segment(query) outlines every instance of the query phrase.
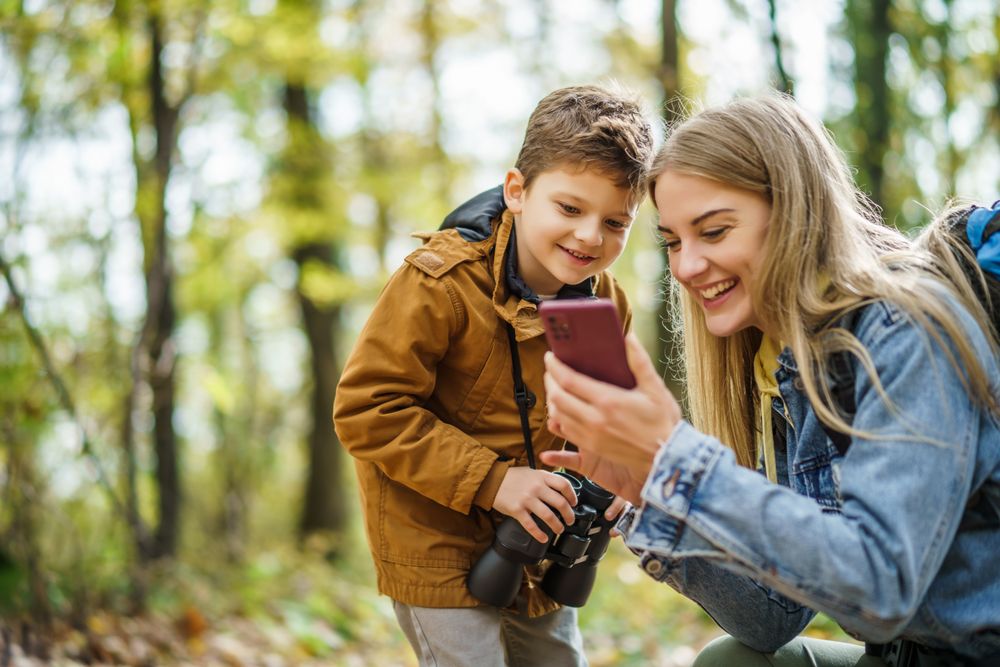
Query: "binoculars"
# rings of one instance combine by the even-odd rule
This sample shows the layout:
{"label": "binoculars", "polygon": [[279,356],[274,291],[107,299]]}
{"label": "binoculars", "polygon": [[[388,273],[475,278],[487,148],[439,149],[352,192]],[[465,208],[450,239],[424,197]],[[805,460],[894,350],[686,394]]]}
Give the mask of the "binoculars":
{"label": "binoculars", "polygon": [[614,495],[585,477],[577,477],[567,472],[556,472],[571,483],[577,498],[577,504],[573,509],[575,520],[557,538],[545,523],[536,518],[536,522],[549,538],[547,543],[539,542],[528,534],[516,519],[508,516],[498,528],[491,546],[472,567],[468,579],[469,592],[478,600],[499,607],[508,607],[513,603],[521,586],[524,566],[537,564],[546,559],[553,562],[540,583],[542,590],[557,603],[572,607],[582,607],[590,595],[596,576],[597,564],[606,553],[610,539],[610,531],[616,521],[604,519],[604,513],[614,500]]}

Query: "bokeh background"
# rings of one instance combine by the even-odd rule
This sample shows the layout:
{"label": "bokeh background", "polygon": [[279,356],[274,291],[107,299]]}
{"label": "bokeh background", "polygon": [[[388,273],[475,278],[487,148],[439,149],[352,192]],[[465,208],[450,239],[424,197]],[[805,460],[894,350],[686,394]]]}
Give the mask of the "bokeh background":
{"label": "bokeh background", "polygon": [[[499,182],[517,154],[528,113],[544,94],[561,85],[615,81],[642,94],[652,116],[670,122],[688,110],[772,88],[788,91],[829,127],[888,223],[913,231],[953,197],[990,202],[1000,196],[1000,10],[993,0],[30,0],[0,1],[0,663],[292,665],[414,665],[385,598],[378,597],[360,525],[353,467],[334,436],[329,413],[341,363],[383,282],[416,243],[410,232],[435,228],[453,205]],[[647,579],[619,543],[604,562],[597,588],[581,619],[594,665],[688,665],[699,646],[720,632],[697,606]],[[634,297],[637,331],[662,363],[672,350],[659,328],[664,261],[652,233],[654,214],[647,204],[616,272]],[[820,617],[809,633],[844,638],[833,622]]]}

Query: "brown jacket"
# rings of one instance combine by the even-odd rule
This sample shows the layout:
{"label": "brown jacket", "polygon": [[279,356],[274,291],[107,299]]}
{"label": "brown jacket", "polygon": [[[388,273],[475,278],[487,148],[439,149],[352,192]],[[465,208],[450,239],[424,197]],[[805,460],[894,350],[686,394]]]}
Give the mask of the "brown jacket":
{"label": "brown jacket", "polygon": [[[474,561],[489,547],[501,515],[490,508],[508,467],[528,465],[518,411],[514,398],[510,351],[504,321],[514,324],[525,384],[538,398],[529,418],[536,453],[563,446],[546,428],[542,359],[547,347],[535,304],[509,294],[503,276],[504,259],[511,233],[511,215],[507,212],[484,241],[466,242],[455,229],[422,235],[426,243],[411,254],[386,285],[351,353],[336,392],[334,418],[338,437],[355,459],[368,537],[376,568],[379,591],[402,603],[431,607],[471,607],[480,604],[467,590],[466,577]],[[537,587],[539,572],[528,572],[518,606],[534,617],[559,607]],[[631,317],[624,293],[611,276],[604,272],[594,280],[595,294],[613,299],[627,328]]]}

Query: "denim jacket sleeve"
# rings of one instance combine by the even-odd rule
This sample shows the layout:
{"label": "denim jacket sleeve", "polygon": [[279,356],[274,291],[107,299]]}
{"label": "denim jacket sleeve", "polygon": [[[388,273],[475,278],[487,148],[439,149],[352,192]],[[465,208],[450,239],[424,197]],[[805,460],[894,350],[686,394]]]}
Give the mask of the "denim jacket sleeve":
{"label": "denim jacket sleeve", "polygon": [[[642,493],[644,504],[625,537],[630,547],[643,552],[646,572],[652,557],[660,562],[661,577],[692,597],[736,637],[759,650],[773,650],[789,640],[808,621],[797,613],[777,613],[794,608],[794,603],[829,614],[849,631],[869,641],[885,641],[898,636],[915,613],[953,541],[968,497],[981,421],[981,408],[967,397],[961,378],[938,341],[893,308],[869,308],[854,332],[870,354],[890,407],[861,367],[856,374],[854,427],[873,437],[856,437],[840,464],[840,512],[827,511],[815,501],[737,465],[730,451],[717,440],[681,422],[659,453]],[[965,313],[959,313],[979,354],[989,355],[987,344]],[[697,578],[715,577],[713,584],[693,581]],[[722,616],[739,628],[727,628]]]}

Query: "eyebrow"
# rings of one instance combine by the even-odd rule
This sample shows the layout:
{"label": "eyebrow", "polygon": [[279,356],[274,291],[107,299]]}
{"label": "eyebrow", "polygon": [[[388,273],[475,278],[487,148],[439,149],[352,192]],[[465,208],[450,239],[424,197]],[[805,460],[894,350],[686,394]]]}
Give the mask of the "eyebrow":
{"label": "eyebrow", "polygon": [[[576,204],[593,205],[589,201],[584,198],[568,192],[553,192],[552,197],[559,199],[565,199],[570,201],[570,203]],[[630,219],[635,219],[635,213],[626,210],[614,213],[609,217],[617,217],[621,216]]]}
{"label": "eyebrow", "polygon": [[[707,219],[721,213],[731,212],[735,212],[735,209],[729,208],[721,208],[719,209],[714,209],[701,214],[693,219],[690,223],[691,226],[695,227]],[[657,225],[657,230],[662,232],[673,233],[672,230],[661,225]]]}

